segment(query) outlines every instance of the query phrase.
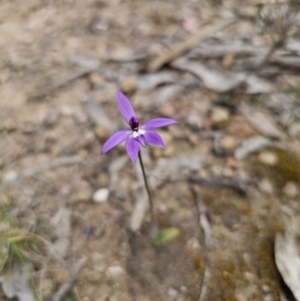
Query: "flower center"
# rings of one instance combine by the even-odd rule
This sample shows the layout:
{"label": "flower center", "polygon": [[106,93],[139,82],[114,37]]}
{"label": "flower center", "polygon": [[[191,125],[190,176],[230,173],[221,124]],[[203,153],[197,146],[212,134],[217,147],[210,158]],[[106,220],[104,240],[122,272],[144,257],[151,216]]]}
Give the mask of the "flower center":
{"label": "flower center", "polygon": [[135,117],[134,116],[130,118],[129,123],[130,126],[132,130],[137,132],[139,129],[139,120]]}

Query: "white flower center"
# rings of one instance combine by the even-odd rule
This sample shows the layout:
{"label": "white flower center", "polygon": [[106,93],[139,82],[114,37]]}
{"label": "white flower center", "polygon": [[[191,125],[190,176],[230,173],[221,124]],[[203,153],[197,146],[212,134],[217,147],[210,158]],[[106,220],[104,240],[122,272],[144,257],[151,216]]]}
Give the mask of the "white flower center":
{"label": "white flower center", "polygon": [[145,134],[145,130],[140,129],[137,131],[133,131],[132,133],[132,137],[135,138],[141,135],[144,135]]}

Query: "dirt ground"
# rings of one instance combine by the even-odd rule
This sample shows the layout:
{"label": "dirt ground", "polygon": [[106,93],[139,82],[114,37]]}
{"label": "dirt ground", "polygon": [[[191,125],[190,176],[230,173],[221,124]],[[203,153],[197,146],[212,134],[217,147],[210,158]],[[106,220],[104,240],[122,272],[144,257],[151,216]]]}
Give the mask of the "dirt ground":
{"label": "dirt ground", "polygon": [[[97,301],[224,300],[236,301],[257,300],[271,301],[284,300],[298,300],[299,292],[288,275],[290,266],[297,266],[298,255],[289,255],[284,246],[298,242],[300,235],[299,199],[300,195],[300,139],[299,72],[300,62],[299,17],[292,15],[294,22],[285,30],[284,19],[271,28],[263,22],[273,14],[268,5],[273,1],[135,0],[1,0],[0,5],[0,148],[1,204],[7,205],[21,234],[34,233],[43,239],[44,247],[27,245],[30,252],[24,263],[31,266],[40,300],[55,300],[55,294],[81,259],[86,258],[74,280],[70,292],[59,300]],[[101,146],[115,130],[125,128],[114,101],[117,90],[123,91],[131,101],[141,122],[158,116],[176,119],[179,123],[159,130],[167,146],[164,150],[149,146],[142,151],[153,197],[159,229],[175,229],[178,235],[168,242],[155,245],[150,236],[151,221],[140,166],[131,163],[122,144],[104,155],[100,155]],[[10,300],[4,288],[0,293],[0,301]],[[1,274],[8,273],[9,259]],[[20,301],[33,300],[16,294]],[[286,9],[279,6],[280,15]]]}

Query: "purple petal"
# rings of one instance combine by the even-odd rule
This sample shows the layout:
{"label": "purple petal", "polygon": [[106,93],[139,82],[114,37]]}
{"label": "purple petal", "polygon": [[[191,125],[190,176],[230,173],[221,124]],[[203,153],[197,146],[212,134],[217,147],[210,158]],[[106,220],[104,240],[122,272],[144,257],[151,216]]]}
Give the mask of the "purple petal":
{"label": "purple petal", "polygon": [[121,143],[127,139],[130,136],[131,132],[131,131],[120,130],[111,135],[108,139],[103,145],[102,147],[101,154],[103,154],[105,153],[117,145]]}
{"label": "purple petal", "polygon": [[130,137],[131,138],[127,139],[125,147],[128,155],[133,163],[137,162],[136,161],[139,149],[139,143],[134,138]]}
{"label": "purple petal", "polygon": [[120,113],[128,125],[131,117],[135,117],[136,116],[133,108],[131,104],[127,98],[119,91],[116,94],[118,108]]}
{"label": "purple petal", "polygon": [[144,135],[140,135],[135,138],[133,139],[137,140],[145,149],[146,144],[145,140],[145,136]]}
{"label": "purple petal", "polygon": [[163,141],[161,137],[157,132],[153,131],[149,130],[151,131],[146,131],[145,135],[145,139],[146,143],[149,143],[159,147],[165,148],[164,142]]}
{"label": "purple petal", "polygon": [[165,126],[173,124],[178,122],[172,119],[168,118],[154,118],[149,120],[142,125],[142,128],[146,130],[151,130],[156,128]]}

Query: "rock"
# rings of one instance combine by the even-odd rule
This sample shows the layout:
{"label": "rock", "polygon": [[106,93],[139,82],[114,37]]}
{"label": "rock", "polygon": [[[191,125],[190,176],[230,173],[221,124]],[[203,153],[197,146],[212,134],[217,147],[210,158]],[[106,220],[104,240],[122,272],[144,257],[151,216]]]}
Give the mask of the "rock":
{"label": "rock", "polygon": [[274,191],[274,189],[273,185],[271,181],[265,178],[261,180],[258,184],[259,189],[264,193],[272,195]]}
{"label": "rock", "polygon": [[9,170],[4,174],[3,178],[4,182],[9,183],[10,183],[17,179],[18,175],[16,171],[12,170]]}
{"label": "rock", "polygon": [[95,132],[96,135],[99,139],[104,140],[108,138],[109,136],[109,132],[101,127],[96,127]]}
{"label": "rock", "polygon": [[102,188],[97,190],[96,190],[93,195],[92,198],[93,202],[98,203],[103,203],[107,202],[109,194],[109,190],[106,188]]}
{"label": "rock", "polygon": [[99,73],[95,72],[94,72],[90,74],[89,79],[92,85],[93,89],[99,88],[100,87],[104,85],[106,81],[105,80]]}
{"label": "rock", "polygon": [[130,76],[122,80],[120,84],[121,88],[121,89],[124,93],[128,93],[133,92],[137,89],[138,81],[137,83],[137,78],[134,76]]}
{"label": "rock", "polygon": [[299,188],[297,184],[294,182],[291,181],[287,182],[285,186],[283,188],[283,192],[286,196],[290,198],[294,198],[299,195]]}
{"label": "rock", "polygon": [[202,116],[199,113],[193,112],[192,113],[188,115],[187,122],[190,126],[196,129],[202,129],[204,125],[204,121]]}
{"label": "rock", "polygon": [[175,289],[171,287],[168,289],[168,295],[170,300],[174,300],[178,298],[179,292]]}
{"label": "rock", "polygon": [[122,267],[120,266],[111,266],[107,268],[106,273],[107,276],[113,278],[117,278],[121,276],[122,274],[123,276],[124,271]]}
{"label": "rock", "polygon": [[213,128],[222,129],[220,128],[225,128],[229,121],[229,112],[225,109],[221,107],[214,107],[211,113],[211,120]]}
{"label": "rock", "polygon": [[275,166],[278,162],[278,159],[275,153],[268,151],[264,151],[260,153],[258,157],[258,160],[265,165],[271,166]]}
{"label": "rock", "polygon": [[201,250],[201,246],[199,240],[197,238],[193,237],[191,238],[187,241],[185,246],[188,252],[193,253]]}
{"label": "rock", "polygon": [[221,138],[220,143],[221,148],[225,150],[226,152],[231,153],[232,153],[235,147],[235,138],[232,136],[225,136]]}

